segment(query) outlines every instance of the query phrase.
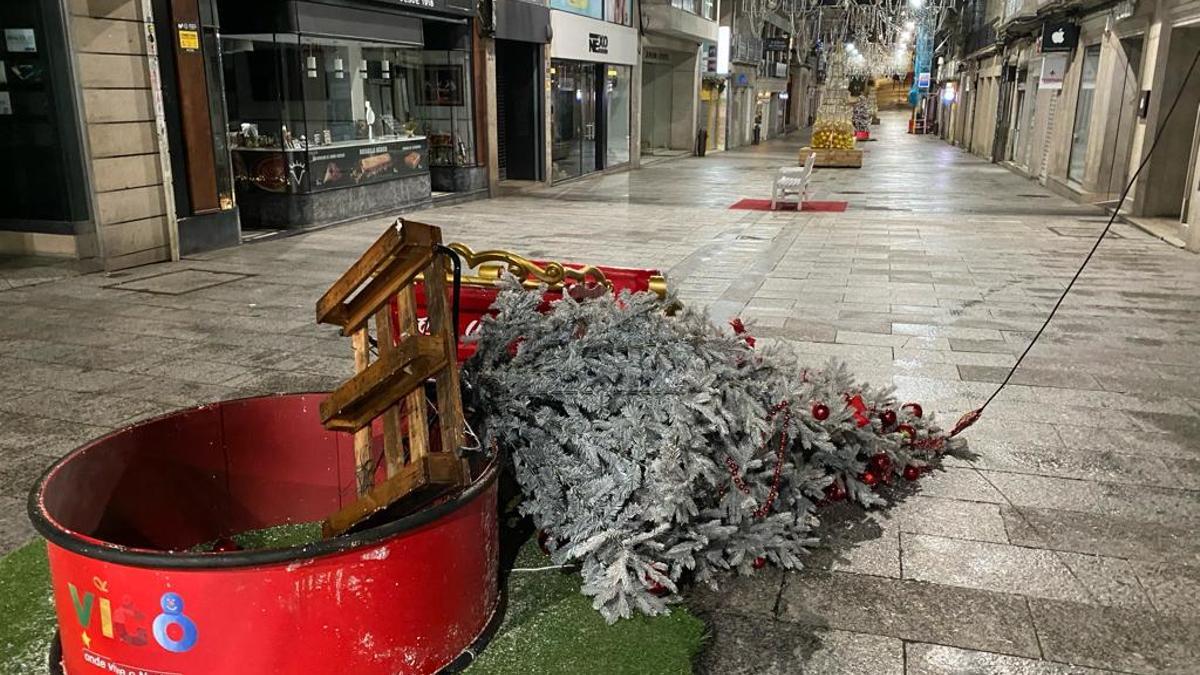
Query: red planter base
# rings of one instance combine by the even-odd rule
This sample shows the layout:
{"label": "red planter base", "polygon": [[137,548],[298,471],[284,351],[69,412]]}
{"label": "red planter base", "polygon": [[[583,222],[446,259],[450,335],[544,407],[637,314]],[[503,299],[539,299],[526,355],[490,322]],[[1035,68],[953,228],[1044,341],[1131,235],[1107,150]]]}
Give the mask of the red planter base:
{"label": "red planter base", "polygon": [[451,663],[487,632],[499,606],[496,466],[480,466],[474,484],[452,499],[399,520],[360,533],[286,549],[197,554],[181,552],[203,541],[284,523],[319,520],[355,497],[351,437],[323,430],[316,415],[322,394],[276,396],[218,403],[147,421],[97,440],[57,462],[37,484],[29,506],[34,524],[46,538],[65,670],[70,673],[107,672],[203,675],[254,673],[433,673]]}

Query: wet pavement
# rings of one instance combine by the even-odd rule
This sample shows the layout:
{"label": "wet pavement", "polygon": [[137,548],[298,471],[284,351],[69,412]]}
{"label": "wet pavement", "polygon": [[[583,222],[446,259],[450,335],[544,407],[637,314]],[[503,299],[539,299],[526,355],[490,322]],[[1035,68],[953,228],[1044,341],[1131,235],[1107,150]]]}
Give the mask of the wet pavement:
{"label": "wet pavement", "polygon": [[[795,575],[771,570],[689,598],[714,631],[698,668],[710,673],[1200,673],[1200,271],[1199,258],[1118,223],[1017,375],[968,435],[974,460],[953,459],[892,510],[872,514],[832,513],[824,527],[828,547],[813,552],[810,569]],[[717,317],[743,316],[757,335],[789,342],[816,363],[840,357],[863,379],[894,383],[902,400],[917,399],[948,422],[985,400],[1039,326],[1105,223],[1101,211],[1071,203],[1020,177],[931,138],[904,135],[903,117],[885,113],[860,170],[817,169],[813,199],[848,201],[846,213],[741,211],[726,208],[743,197],[769,198],[773,171],[796,162],[800,136],[740,151],[660,161],[641,169],[412,214],[476,248],[504,248],[539,257],[662,269],[684,302],[710,305]],[[328,388],[353,370],[348,346],[333,330],[312,325],[314,300],[385,226],[377,219],[111,275],[65,273],[61,267],[32,263],[0,280],[0,386],[0,553],[33,536],[23,514],[26,491],[47,463],[89,438],[135,420],[201,402],[247,394]]]}

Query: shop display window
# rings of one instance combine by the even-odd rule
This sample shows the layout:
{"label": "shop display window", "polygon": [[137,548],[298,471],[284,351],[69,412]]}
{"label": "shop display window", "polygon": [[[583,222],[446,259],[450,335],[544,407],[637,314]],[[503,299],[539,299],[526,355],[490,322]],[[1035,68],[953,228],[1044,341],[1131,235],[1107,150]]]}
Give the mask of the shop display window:
{"label": "shop display window", "polygon": [[475,164],[469,53],[456,50],[426,50],[415,47],[289,34],[223,36],[223,44],[230,141],[238,183],[273,192],[313,192],[396,178],[427,171],[432,166],[461,166]]}

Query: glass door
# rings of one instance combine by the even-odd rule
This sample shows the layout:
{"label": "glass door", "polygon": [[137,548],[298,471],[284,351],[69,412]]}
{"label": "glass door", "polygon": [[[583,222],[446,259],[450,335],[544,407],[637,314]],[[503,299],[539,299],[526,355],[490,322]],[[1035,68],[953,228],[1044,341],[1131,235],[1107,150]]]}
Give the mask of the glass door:
{"label": "glass door", "polygon": [[617,166],[628,162],[630,151],[630,132],[631,66],[608,65],[606,72],[607,81],[605,88],[605,117],[607,123],[605,127],[606,146],[605,167]]}
{"label": "glass door", "polygon": [[578,151],[582,129],[577,101],[578,69],[576,64],[568,61],[554,60],[551,71],[552,81],[552,117],[553,123],[552,146],[552,179],[556,181],[579,176],[582,170],[581,162]]}
{"label": "glass door", "polygon": [[1100,45],[1093,45],[1086,48],[1076,106],[1074,128],[1067,175],[1068,180],[1078,183],[1082,181],[1084,175],[1093,100],[1101,48]]}
{"label": "glass door", "polygon": [[581,63],[577,65],[579,72],[579,85],[576,92],[576,99],[579,104],[578,118],[581,130],[579,141],[579,154],[582,173],[591,173],[601,168],[599,154],[597,150],[598,138],[598,104],[596,91],[598,78],[596,72],[598,65],[593,63]]}
{"label": "glass door", "polygon": [[599,169],[601,160],[597,151],[598,132],[597,125],[596,64],[557,60],[552,65],[553,115],[553,181],[576,177]]}

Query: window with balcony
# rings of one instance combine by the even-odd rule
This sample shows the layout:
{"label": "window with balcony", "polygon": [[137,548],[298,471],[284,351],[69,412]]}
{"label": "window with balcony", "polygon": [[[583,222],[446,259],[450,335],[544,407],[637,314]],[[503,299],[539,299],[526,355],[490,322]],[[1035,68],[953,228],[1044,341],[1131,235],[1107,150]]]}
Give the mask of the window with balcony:
{"label": "window with balcony", "polygon": [[627,26],[632,24],[631,0],[550,0],[549,6],[553,9],[559,10]]}
{"label": "window with balcony", "polygon": [[671,0],[671,5],[676,8],[712,21],[715,16],[715,0]]}

